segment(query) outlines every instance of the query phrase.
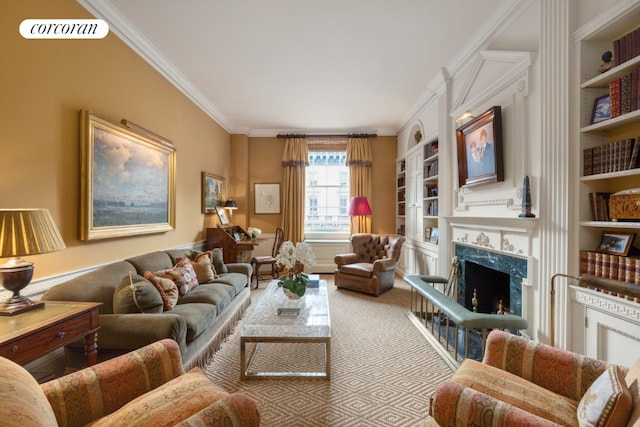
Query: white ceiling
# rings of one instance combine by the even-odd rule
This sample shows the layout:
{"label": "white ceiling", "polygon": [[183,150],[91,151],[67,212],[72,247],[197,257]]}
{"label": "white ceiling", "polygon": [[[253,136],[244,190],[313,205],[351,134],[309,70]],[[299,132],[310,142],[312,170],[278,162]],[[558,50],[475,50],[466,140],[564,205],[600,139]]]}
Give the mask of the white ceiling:
{"label": "white ceiling", "polygon": [[443,67],[449,67],[480,44],[517,0],[186,0],[77,0],[88,10],[109,23],[111,31],[115,33],[195,102],[229,132],[260,136],[291,132],[319,133],[363,131],[394,135],[409,121],[429,96],[429,85]]}

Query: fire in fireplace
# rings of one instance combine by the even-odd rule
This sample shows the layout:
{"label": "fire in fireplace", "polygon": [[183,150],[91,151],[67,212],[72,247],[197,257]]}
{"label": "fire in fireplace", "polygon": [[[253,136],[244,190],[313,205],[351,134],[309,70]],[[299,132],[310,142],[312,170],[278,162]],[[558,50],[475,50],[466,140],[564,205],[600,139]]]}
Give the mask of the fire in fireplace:
{"label": "fire in fireplace", "polygon": [[464,277],[465,281],[464,304],[467,309],[474,310],[474,301],[477,306],[476,312],[496,314],[501,310],[505,314],[510,314],[510,278],[509,274],[487,267],[468,260],[464,262]]}

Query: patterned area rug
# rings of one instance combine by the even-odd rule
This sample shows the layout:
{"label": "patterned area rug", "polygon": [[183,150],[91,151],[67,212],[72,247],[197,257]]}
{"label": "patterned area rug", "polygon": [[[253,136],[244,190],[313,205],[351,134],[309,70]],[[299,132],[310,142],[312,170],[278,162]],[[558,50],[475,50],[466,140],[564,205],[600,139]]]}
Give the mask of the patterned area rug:
{"label": "patterned area rug", "polygon": [[[452,375],[451,371],[407,317],[410,299],[410,287],[400,280],[396,280],[395,287],[378,297],[337,289],[333,284],[333,275],[321,276],[327,279],[332,328],[331,351],[331,380],[296,378],[273,379],[259,378],[240,381],[240,363],[239,326],[207,365],[206,371],[214,382],[230,392],[242,391],[257,401],[264,427],[297,426],[415,426],[424,421],[429,409],[429,397],[438,385]],[[260,359],[255,363],[282,363],[283,357],[303,370],[318,370],[322,363],[322,347],[314,344],[263,344],[259,351]],[[260,289],[252,291],[252,298],[255,302],[268,282],[260,283]]]}

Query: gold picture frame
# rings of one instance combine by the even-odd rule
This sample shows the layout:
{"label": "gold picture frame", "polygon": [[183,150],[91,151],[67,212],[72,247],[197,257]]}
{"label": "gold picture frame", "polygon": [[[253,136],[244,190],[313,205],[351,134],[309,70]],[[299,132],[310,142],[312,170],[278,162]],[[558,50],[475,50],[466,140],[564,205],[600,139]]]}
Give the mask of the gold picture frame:
{"label": "gold picture frame", "polygon": [[81,194],[80,239],[88,240],[118,237],[171,231],[175,229],[176,177],[176,151],[170,141],[132,130],[109,121],[90,111],[82,110],[81,115]]}

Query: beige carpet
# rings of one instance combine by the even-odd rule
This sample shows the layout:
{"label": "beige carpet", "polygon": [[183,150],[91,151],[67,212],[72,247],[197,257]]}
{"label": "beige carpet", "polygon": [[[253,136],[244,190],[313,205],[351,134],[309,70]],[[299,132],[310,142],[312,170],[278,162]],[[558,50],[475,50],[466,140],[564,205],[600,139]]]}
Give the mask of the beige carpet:
{"label": "beige carpet", "polygon": [[[440,383],[451,376],[451,371],[406,316],[409,307],[410,293],[408,286],[398,279],[395,287],[378,297],[337,289],[333,284],[333,276],[328,274],[328,290],[332,327],[331,356],[331,380],[295,378],[276,379],[258,378],[241,381],[239,365],[239,327],[207,365],[207,372],[214,382],[230,392],[242,391],[257,400],[264,427],[297,426],[414,426],[422,422],[428,413],[429,397]],[[261,359],[255,363],[282,363],[282,356],[304,369],[316,370],[322,362],[321,346],[298,344],[264,344],[260,351]],[[261,282],[260,289],[252,291],[252,299],[258,298],[268,282]]]}

